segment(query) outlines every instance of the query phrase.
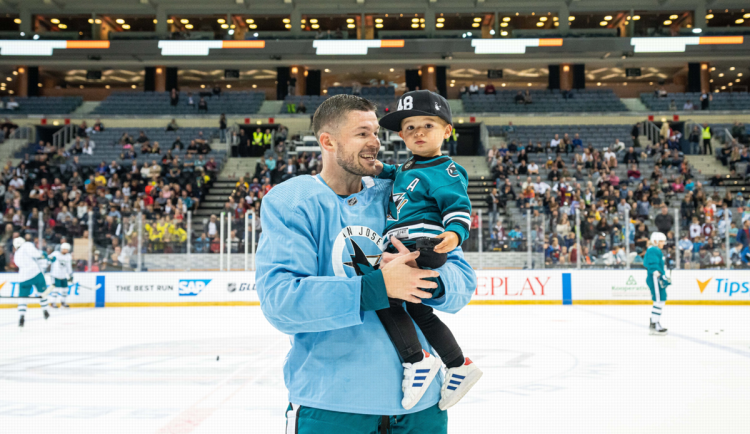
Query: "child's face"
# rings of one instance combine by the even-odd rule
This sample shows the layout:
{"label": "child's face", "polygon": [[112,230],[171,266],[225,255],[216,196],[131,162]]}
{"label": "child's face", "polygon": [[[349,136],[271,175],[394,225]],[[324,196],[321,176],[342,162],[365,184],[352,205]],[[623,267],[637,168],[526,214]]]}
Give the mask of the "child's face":
{"label": "child's face", "polygon": [[413,154],[426,157],[440,155],[440,150],[444,140],[451,136],[452,129],[452,125],[446,125],[444,121],[438,117],[434,116],[415,116],[407,118],[402,121],[401,130],[398,135],[404,140],[407,147],[411,150]]}

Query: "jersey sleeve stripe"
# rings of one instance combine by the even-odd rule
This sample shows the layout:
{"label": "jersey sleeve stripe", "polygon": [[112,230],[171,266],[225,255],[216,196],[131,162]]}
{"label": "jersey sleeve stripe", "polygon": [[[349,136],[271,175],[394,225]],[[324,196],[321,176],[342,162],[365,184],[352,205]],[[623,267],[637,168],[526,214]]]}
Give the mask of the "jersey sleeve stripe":
{"label": "jersey sleeve stripe", "polygon": [[447,214],[443,216],[443,222],[444,224],[448,221],[456,217],[460,217],[468,219],[470,221],[471,217],[469,212],[463,211],[460,211],[456,212],[452,212]]}

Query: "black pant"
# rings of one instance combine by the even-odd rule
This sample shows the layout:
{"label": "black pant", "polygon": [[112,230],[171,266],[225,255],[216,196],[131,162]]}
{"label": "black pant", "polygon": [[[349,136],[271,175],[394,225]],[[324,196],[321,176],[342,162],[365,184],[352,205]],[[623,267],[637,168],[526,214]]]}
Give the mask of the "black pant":
{"label": "black pant", "polygon": [[[434,314],[432,308],[424,304],[406,302],[406,311],[403,307],[403,300],[389,298],[390,308],[375,311],[403,361],[407,361],[423,351],[415,327],[411,320],[413,319],[426,338],[445,364],[452,362],[459,358],[463,360],[462,351],[449,328]],[[433,252],[422,251],[417,261],[418,265],[422,268],[437,268],[445,263],[448,254],[437,254]],[[405,246],[413,251],[415,247],[413,244]]]}
{"label": "black pant", "polygon": [[703,141],[704,145],[704,149],[703,150],[705,155],[710,155],[713,153],[712,150],[711,139],[705,139],[704,137]]}
{"label": "black pant", "polygon": [[412,318],[427,340],[434,348],[445,364],[463,357],[462,351],[449,328],[435,315],[432,308],[424,304],[406,302],[406,310],[402,307],[403,300],[389,299],[390,307],[376,312],[387,333],[402,359],[407,361],[419,354],[422,350]]}

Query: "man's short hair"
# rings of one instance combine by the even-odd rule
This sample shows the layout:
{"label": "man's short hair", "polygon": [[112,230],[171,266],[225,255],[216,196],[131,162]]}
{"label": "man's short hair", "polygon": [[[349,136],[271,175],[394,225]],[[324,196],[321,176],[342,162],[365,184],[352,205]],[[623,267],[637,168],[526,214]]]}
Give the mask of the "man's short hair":
{"label": "man's short hair", "polygon": [[313,128],[316,138],[319,138],[323,128],[330,125],[336,127],[338,122],[346,116],[350,111],[376,111],[376,105],[372,102],[364,98],[353,95],[342,95],[331,96],[321,104],[317,109],[313,117]]}

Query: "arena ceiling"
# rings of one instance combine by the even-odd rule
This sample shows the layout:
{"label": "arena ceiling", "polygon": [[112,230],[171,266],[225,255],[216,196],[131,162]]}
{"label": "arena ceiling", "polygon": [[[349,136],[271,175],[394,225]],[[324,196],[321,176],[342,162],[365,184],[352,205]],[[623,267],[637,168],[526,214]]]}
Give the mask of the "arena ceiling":
{"label": "arena ceiling", "polygon": [[408,2],[388,0],[188,0],[119,0],[115,1],[97,0],[0,0],[0,13],[18,13],[22,10],[32,13],[88,13],[107,14],[116,13],[139,14],[152,14],[160,10],[168,13],[199,14],[234,13],[271,13],[290,12],[295,9],[320,13],[416,12],[431,9],[447,12],[538,12],[557,11],[567,6],[570,11],[605,11],[635,9],[640,10],[690,10],[698,8],[747,8],[747,1],[731,0],[636,0],[613,3],[609,0],[542,0],[533,2],[520,0],[421,0]]}

